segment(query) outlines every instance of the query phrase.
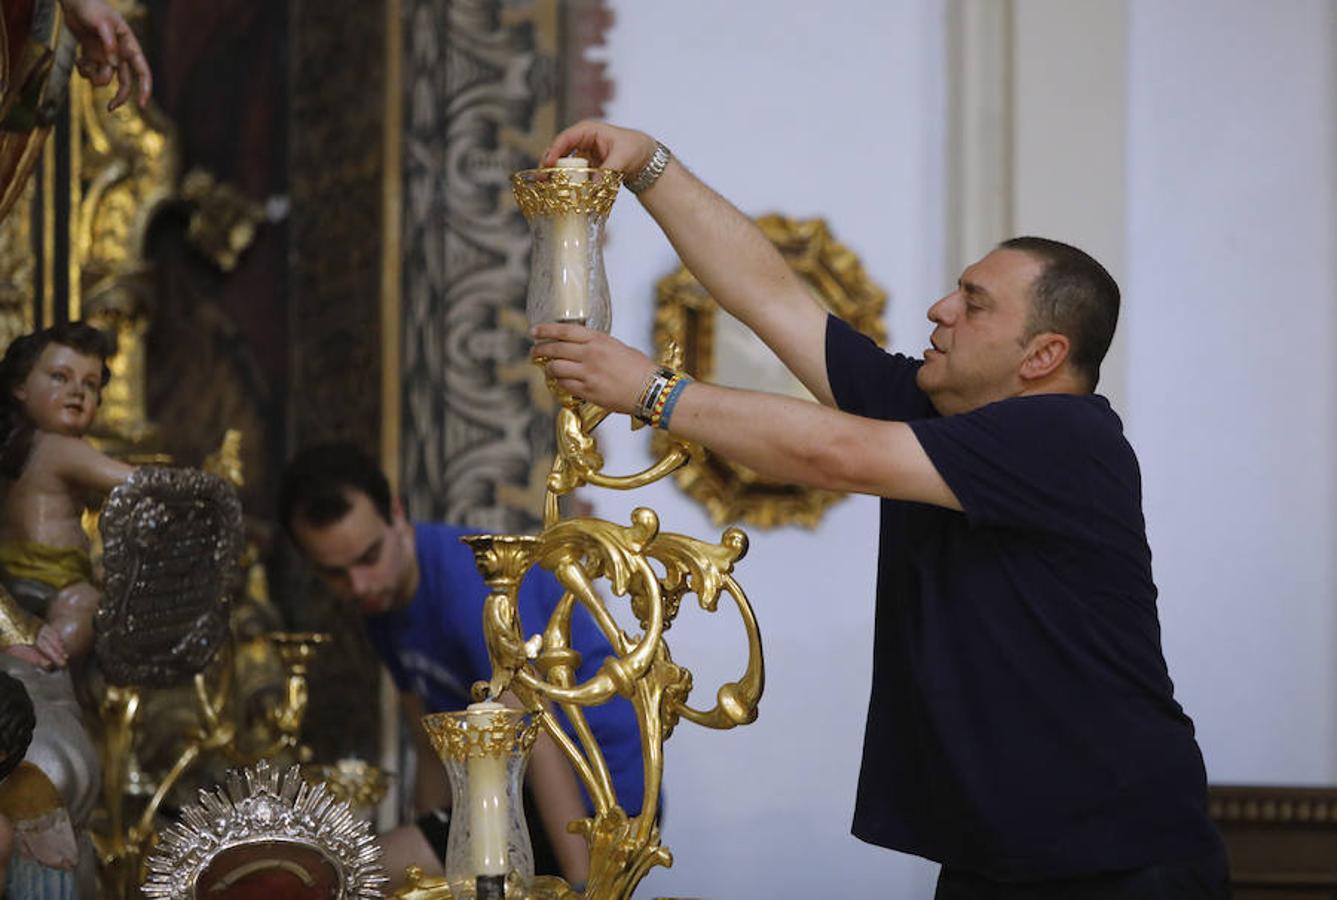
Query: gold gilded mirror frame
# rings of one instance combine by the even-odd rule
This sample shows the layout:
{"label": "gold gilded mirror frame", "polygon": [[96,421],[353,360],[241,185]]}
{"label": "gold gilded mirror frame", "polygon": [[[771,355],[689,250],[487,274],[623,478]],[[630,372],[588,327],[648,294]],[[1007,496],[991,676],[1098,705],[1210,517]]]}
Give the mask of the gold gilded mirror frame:
{"label": "gold gilded mirror frame", "polygon": [[[684,266],[658,282],[654,342],[660,355],[670,340],[683,349],[685,370],[699,380],[814,399],[765,346],[740,323],[723,311]],[[857,254],[833,239],[824,219],[795,220],[773,213],[756,219],[757,225],[809,287],[824,307],[882,345],[887,342],[883,318],[887,294],[869,279]],[[715,524],[743,522],[763,529],[790,524],[814,528],[827,508],[845,494],[768,480],[750,469],[703,449],[675,474],[684,492],[705,506]],[[661,455],[669,447],[667,434],[656,432],[653,437],[654,454]]]}

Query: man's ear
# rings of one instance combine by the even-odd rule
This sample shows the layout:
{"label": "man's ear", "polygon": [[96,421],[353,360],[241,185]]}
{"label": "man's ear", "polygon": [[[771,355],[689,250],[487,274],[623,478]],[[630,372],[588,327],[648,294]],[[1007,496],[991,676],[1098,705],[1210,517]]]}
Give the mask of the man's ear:
{"label": "man's ear", "polygon": [[1022,381],[1032,381],[1050,376],[1059,370],[1067,360],[1070,349],[1069,339],[1064,335],[1052,332],[1043,332],[1032,337],[1028,346],[1027,354],[1022,363],[1020,373]]}
{"label": "man's ear", "polygon": [[392,524],[399,524],[406,521],[402,501],[398,494],[392,493],[390,499],[390,512]]}

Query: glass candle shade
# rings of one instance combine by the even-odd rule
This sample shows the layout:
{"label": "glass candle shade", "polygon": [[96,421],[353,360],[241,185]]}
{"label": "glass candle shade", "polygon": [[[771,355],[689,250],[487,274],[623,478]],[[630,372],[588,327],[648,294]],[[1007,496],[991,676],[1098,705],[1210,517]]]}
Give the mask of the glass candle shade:
{"label": "glass candle shade", "polygon": [[532,242],[526,310],[530,325],[553,322],[576,323],[606,333],[611,329],[611,305],[602,249],[604,226],[621,182],[620,172],[589,168],[586,159],[564,157],[554,168],[528,170],[516,173],[511,179],[516,199],[529,224]]}
{"label": "glass candle shade", "polygon": [[475,703],[462,712],[438,713],[424,717],[424,725],[446,768],[452,791],[452,811],[446,847],[445,875],[453,897],[486,900],[526,897],[534,877],[533,853],[523,807],[523,779],[538,727],[529,715],[495,702]]}

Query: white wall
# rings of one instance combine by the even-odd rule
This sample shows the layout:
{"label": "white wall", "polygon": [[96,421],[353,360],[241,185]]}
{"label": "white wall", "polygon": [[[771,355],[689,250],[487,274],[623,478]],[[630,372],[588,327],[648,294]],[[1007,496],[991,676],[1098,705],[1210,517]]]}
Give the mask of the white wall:
{"label": "white wall", "polygon": [[[1122,286],[1125,280],[1125,245],[1127,81],[1126,3],[1121,0],[1014,0],[1012,88],[1012,219],[1010,233],[999,238],[1029,234],[1055,238],[1079,246],[1099,260]],[[1099,389],[1117,409],[1125,408],[1124,382],[1126,330],[1120,329],[1101,369]]]}
{"label": "white wall", "polygon": [[[941,291],[941,191],[942,24],[937,0],[734,3],[700,0],[653,4],[624,0],[612,3],[616,19],[605,50],[616,92],[607,118],[654,133],[697,173],[746,212],[826,217],[835,235],[861,256],[872,278],[890,292],[888,323],[894,342],[915,353],[927,342],[926,307]],[[727,898],[828,896],[832,880],[853,896],[930,896],[937,867],[863,844],[849,834],[869,685],[877,523],[876,501],[860,497],[835,506],[818,529],[749,530],[753,547],[736,571],[760,619],[769,669],[758,723],[728,733],[682,724],[667,745],[668,804],[664,839],[676,856],[675,866],[648,879],[639,894]],[[673,251],[638,205],[625,194],[613,211],[606,254],[617,337],[649,349],[655,281],[678,266]],[[696,706],[709,706],[720,679],[736,675],[745,649],[734,613],[711,615],[685,608],[669,636],[675,657],[696,672]],[[716,540],[721,529],[669,482],[627,496],[589,492],[602,517],[624,522],[631,505],[653,506],[667,529]],[[644,466],[649,437],[611,420],[601,436],[613,472]]]}
{"label": "white wall", "polygon": [[1337,204],[1337,4],[1324,0],[1261,4],[1247,0],[1134,0],[1130,20],[1128,267],[1124,326],[1128,351],[1128,430],[1143,463],[1146,513],[1159,585],[1164,642],[1181,699],[1195,718],[1212,780],[1235,782],[1330,782],[1337,778],[1337,630],[1337,575],[1333,563],[1337,542]]}
{"label": "white wall", "polygon": [[[1167,656],[1183,703],[1195,718],[1213,781],[1330,782],[1337,780],[1337,474],[1337,5],[1327,0],[1259,4],[1253,0],[1112,0],[1087,7],[1126,42],[1125,60],[1097,58],[1127,82],[1088,85],[1106,111],[1074,138],[1074,152],[1097,131],[1127,151],[1111,150],[1101,165],[1127,181],[1117,192],[1093,183],[1104,209],[1090,227],[1123,269],[1122,412],[1141,459]],[[744,211],[824,216],[892,295],[888,319],[895,346],[915,353],[928,335],[922,311],[944,288],[944,0],[870,0],[647,3],[618,0],[605,54],[617,92],[608,117],[653,132]],[[669,795],[665,839],[678,858],[674,870],[652,876],[640,893],[728,898],[828,896],[832,880],[849,896],[930,897],[936,867],[859,843],[848,834],[868,686],[877,504],[858,498],[836,507],[817,530],[752,531],[753,549],[737,570],[760,618],[770,671],[759,722],[731,733],[714,733],[683,724],[668,745]],[[643,347],[649,344],[654,282],[677,265],[671,250],[636,204],[625,197],[614,211],[607,256],[618,337]],[[1019,0],[1013,53],[1026,48],[1014,116],[1058,115],[1087,88],[1054,83],[1066,73],[1039,68],[1046,41],[1092,29],[1070,4]],[[1080,168],[1046,180],[1037,153],[1063,155],[1064,137],[1056,130],[1052,143],[1016,143],[1014,210],[1018,227],[1089,214],[1079,199],[1043,185],[1080,183]],[[695,670],[701,706],[742,651],[736,621],[687,609],[670,635],[676,657]],[[657,508],[666,528],[702,537],[719,534],[696,505],[668,483],[628,496],[592,494],[601,516],[623,522],[633,503]],[[614,472],[643,466],[647,438],[611,421],[602,437]]]}

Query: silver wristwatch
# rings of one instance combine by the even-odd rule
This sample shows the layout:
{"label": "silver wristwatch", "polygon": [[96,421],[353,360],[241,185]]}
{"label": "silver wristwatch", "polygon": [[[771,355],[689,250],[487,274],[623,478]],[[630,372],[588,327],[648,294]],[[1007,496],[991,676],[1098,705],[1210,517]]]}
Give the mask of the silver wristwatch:
{"label": "silver wristwatch", "polygon": [[673,155],[665,145],[657,141],[655,149],[646,165],[633,176],[624,181],[624,185],[634,194],[640,194],[652,186],[663,173]]}

